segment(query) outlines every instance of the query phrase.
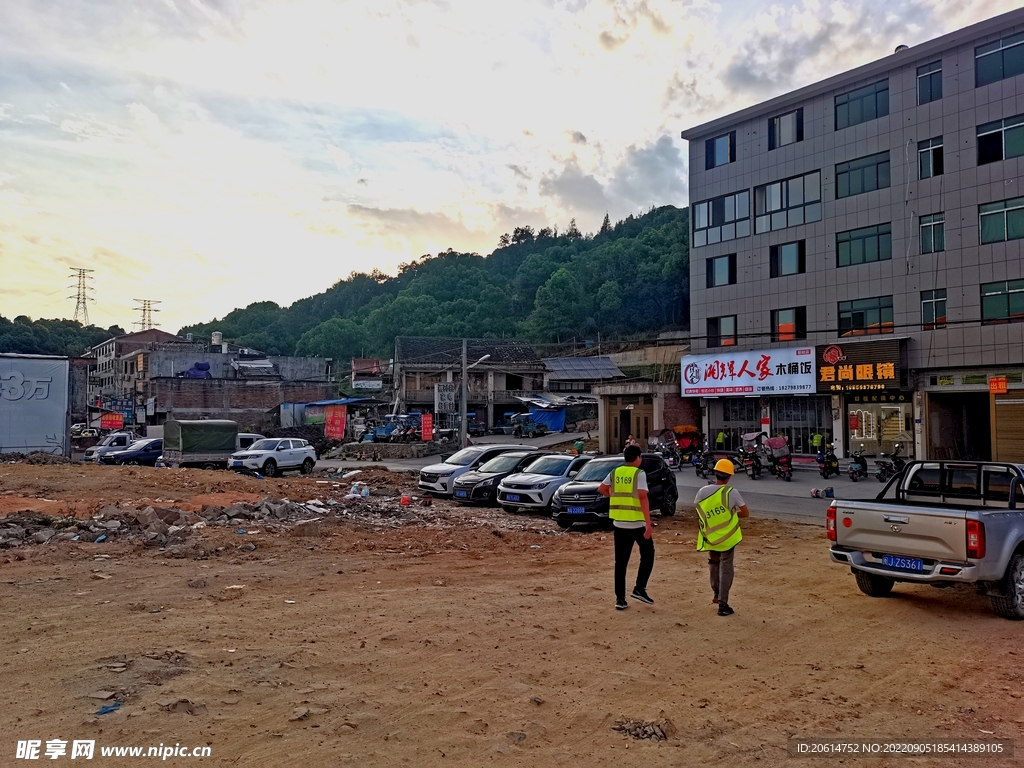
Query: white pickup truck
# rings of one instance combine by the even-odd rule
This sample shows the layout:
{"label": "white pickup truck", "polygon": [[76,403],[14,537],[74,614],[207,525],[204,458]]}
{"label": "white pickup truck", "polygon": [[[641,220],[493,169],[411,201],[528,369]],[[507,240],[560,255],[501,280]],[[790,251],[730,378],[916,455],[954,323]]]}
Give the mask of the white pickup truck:
{"label": "white pickup truck", "polygon": [[827,513],[827,535],[831,543],[831,561],[850,567],[862,592],[874,597],[888,596],[896,582],[920,583],[943,587],[959,583],[976,583],[980,592],[989,596],[995,612],[1008,619],[1024,620],[1024,508],[1018,509],[1018,503],[1024,504],[1024,465],[994,462],[914,461],[892,479],[874,501],[834,501]]}

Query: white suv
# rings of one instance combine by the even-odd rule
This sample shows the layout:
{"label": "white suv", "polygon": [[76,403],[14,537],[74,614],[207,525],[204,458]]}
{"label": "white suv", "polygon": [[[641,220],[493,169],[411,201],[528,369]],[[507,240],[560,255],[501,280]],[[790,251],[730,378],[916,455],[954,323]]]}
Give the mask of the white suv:
{"label": "white suv", "polygon": [[498,486],[498,501],[505,510],[512,512],[522,509],[548,509],[555,491],[572,480],[583,466],[594,457],[557,454],[539,458],[528,466],[523,472],[505,477]]}
{"label": "white suv", "polygon": [[425,467],[420,471],[418,486],[419,490],[444,495],[452,495],[454,479],[477,468],[498,455],[513,450],[531,449],[533,446],[484,444],[465,448],[449,457],[441,463]]}
{"label": "white suv", "polygon": [[248,449],[232,454],[228,464],[232,470],[250,470],[259,472],[268,477],[273,477],[286,470],[298,470],[305,474],[309,474],[315,466],[316,460],[315,449],[306,440],[294,438],[270,438],[256,441]]}

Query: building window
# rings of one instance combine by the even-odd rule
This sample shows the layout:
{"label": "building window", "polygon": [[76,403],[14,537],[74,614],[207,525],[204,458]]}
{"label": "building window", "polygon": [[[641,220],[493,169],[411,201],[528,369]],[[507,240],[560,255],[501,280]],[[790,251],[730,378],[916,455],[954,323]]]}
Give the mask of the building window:
{"label": "building window", "polygon": [[822,218],[820,171],[815,171],[803,175],[754,188],[755,208],[755,232],[760,233],[818,221]]}
{"label": "building window", "polygon": [[707,277],[707,288],[711,288],[734,284],[736,283],[736,255],[732,254],[715,258],[706,259]]}
{"label": "building window", "polygon": [[936,214],[922,216],[920,220],[920,231],[921,253],[925,254],[929,253],[940,252],[944,250],[944,213],[938,213]]}
{"label": "building window", "polygon": [[941,137],[918,142],[919,168],[919,179],[925,179],[943,174],[943,141]]}
{"label": "building window", "polygon": [[941,289],[921,292],[921,299],[922,324],[924,330],[930,330],[946,328],[946,289]]}
{"label": "building window", "polygon": [[803,140],[803,108],[799,108],[793,111],[770,119],[768,124],[769,150],[773,150],[777,148],[798,142]]}
{"label": "building window", "polygon": [[706,156],[706,171],[717,167],[725,165],[736,160],[736,134],[735,131],[705,141]]}
{"label": "building window", "polygon": [[805,240],[770,247],[770,278],[804,273],[806,270],[806,257]]}
{"label": "building window", "polygon": [[976,66],[976,88],[1007,78],[1024,73],[1024,32],[975,48]]}
{"label": "building window", "polygon": [[737,193],[698,203],[693,206],[693,216],[694,228],[693,243],[694,247],[726,241],[750,235],[750,192],[746,190]]}
{"label": "building window", "polygon": [[837,266],[842,267],[891,259],[892,255],[891,236],[891,224],[884,224],[875,226],[837,233]]}
{"label": "building window", "polygon": [[942,83],[941,60],[917,68],[918,105],[923,105],[942,98]]}
{"label": "building window", "polygon": [[806,307],[797,307],[771,311],[772,342],[778,342],[792,341],[800,339],[806,339]]}
{"label": "building window", "polygon": [[839,336],[844,337],[893,333],[893,305],[892,296],[871,298],[838,303],[839,325]]}
{"label": "building window", "polygon": [[1024,115],[1020,115],[982,125],[977,128],[977,141],[978,165],[982,165],[1024,155]]}
{"label": "building window", "polygon": [[983,284],[981,288],[982,312],[982,325],[1024,321],[1024,280],[1014,280]]}
{"label": "building window", "polygon": [[839,199],[888,187],[890,186],[890,168],[889,151],[879,153],[836,165],[836,199]]}
{"label": "building window", "polygon": [[888,86],[889,81],[885,80],[835,97],[835,131],[888,115],[889,111]]}
{"label": "building window", "polygon": [[707,347],[718,347],[735,346],[737,342],[736,325],[736,316],[735,315],[707,319]]}
{"label": "building window", "polygon": [[1024,238],[1024,197],[1003,201],[979,205],[981,244],[991,243]]}

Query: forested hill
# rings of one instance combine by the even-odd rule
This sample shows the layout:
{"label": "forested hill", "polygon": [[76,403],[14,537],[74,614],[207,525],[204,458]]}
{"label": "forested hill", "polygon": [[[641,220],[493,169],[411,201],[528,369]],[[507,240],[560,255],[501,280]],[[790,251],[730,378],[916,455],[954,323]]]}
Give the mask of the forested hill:
{"label": "forested hill", "polygon": [[363,356],[391,356],[397,335],[490,337],[519,336],[537,342],[621,336],[687,327],[688,314],[688,210],[667,206],[610,225],[608,218],[597,235],[582,235],[573,223],[565,233],[520,226],[487,257],[450,251],[403,265],[394,278],[378,272],[351,275],[326,291],[283,308],[272,302],[261,302],[230,312],[222,319],[182,328],[200,338],[208,338],[212,331],[222,331],[225,339],[273,354],[321,355],[343,360]]}

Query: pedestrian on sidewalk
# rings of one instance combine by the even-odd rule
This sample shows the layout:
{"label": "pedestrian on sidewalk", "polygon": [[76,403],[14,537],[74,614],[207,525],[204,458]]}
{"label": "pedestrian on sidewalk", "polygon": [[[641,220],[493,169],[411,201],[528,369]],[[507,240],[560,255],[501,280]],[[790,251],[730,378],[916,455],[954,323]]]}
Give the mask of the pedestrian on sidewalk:
{"label": "pedestrian on sidewalk", "polygon": [[749,517],[749,510],[739,492],[728,484],[734,473],[732,460],[722,459],[715,464],[714,471],[717,483],[700,488],[695,499],[699,528],[696,550],[709,552],[710,581],[713,594],[713,603],[718,605],[718,616],[728,616],[734,613],[728,602],[734,575],[734,564],[735,548],[742,539],[742,535],[739,518]]}
{"label": "pedestrian on sidewalk", "polygon": [[598,490],[601,494],[609,497],[609,515],[614,525],[614,584],[617,610],[625,610],[628,606],[626,599],[626,572],[634,544],[638,546],[640,558],[636,582],[630,597],[646,604],[653,604],[653,599],[645,592],[653,567],[655,553],[653,539],[653,529],[648,498],[648,487],[645,473],[641,469],[641,449],[635,445],[625,447],[624,454],[625,464],[614,469],[603,481]]}

